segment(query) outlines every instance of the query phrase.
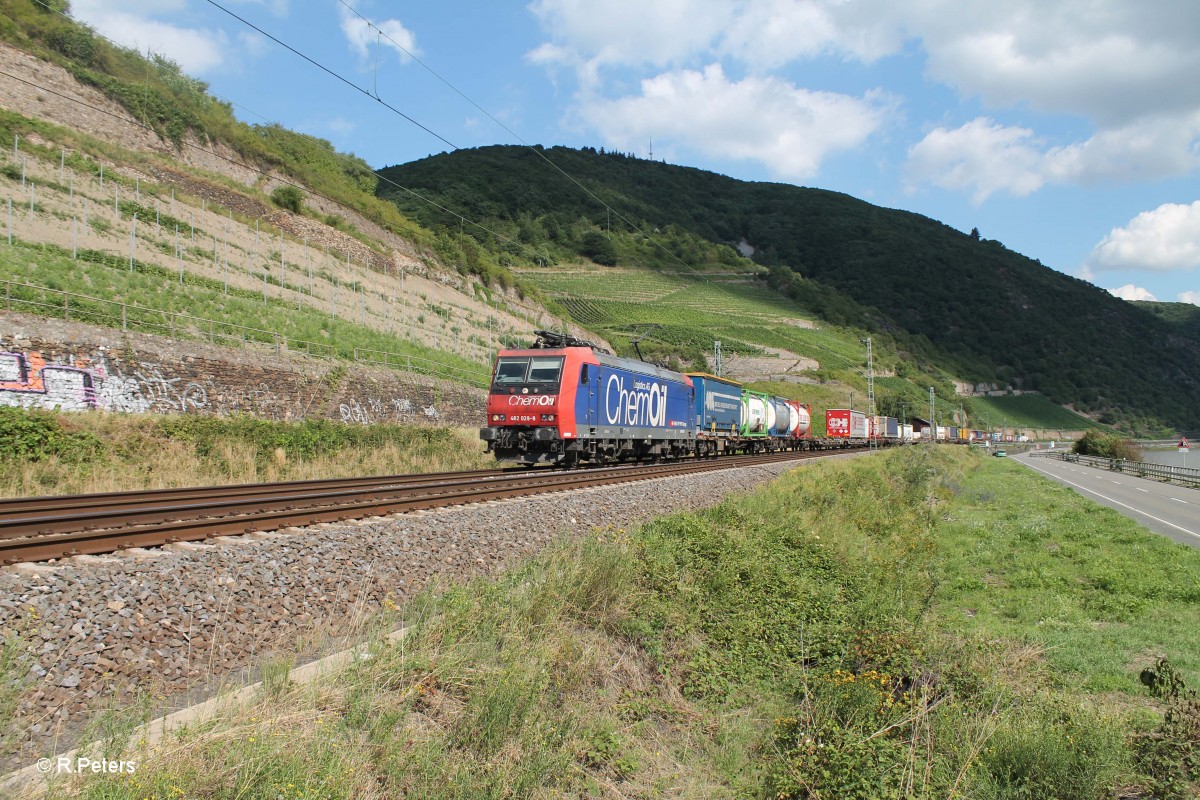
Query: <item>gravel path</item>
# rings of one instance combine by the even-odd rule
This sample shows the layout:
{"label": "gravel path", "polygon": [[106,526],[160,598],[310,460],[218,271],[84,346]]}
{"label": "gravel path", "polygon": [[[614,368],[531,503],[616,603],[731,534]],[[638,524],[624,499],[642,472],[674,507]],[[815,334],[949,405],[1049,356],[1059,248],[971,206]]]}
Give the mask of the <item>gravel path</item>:
{"label": "gravel path", "polygon": [[0,630],[16,631],[36,654],[28,672],[33,688],[20,700],[18,724],[26,735],[0,761],[13,766],[76,739],[89,715],[106,708],[126,708],[148,693],[159,711],[168,711],[188,704],[225,682],[244,680],[275,653],[291,656],[304,641],[329,649],[332,636],[342,635],[381,609],[410,597],[434,576],[468,577],[496,570],[514,558],[533,553],[567,531],[632,526],[666,512],[710,507],[732,492],[749,490],[796,465],[774,464],[461,507],[218,540],[218,544],[177,546],[110,557],[83,557],[52,565],[8,568],[0,572]]}

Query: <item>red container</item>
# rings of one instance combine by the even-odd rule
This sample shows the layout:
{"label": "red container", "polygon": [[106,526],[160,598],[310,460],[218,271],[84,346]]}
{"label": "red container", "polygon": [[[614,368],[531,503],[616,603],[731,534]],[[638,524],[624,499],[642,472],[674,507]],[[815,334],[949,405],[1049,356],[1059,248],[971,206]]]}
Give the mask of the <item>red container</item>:
{"label": "red container", "polygon": [[866,415],[861,412],[847,409],[829,409],[826,413],[826,437],[837,439],[868,439],[868,425]]}

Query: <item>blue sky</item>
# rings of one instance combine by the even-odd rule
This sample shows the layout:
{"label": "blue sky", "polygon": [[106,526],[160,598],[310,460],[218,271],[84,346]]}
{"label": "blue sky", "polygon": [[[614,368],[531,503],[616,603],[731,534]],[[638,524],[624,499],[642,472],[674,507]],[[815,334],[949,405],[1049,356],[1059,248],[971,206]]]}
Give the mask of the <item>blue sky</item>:
{"label": "blue sky", "polygon": [[1196,0],[705,0],[536,0],[532,2],[336,0],[214,0],[433,130],[433,136],[246,26],[207,0],[72,0],[73,15],[124,45],[165,54],[205,81],[248,122],[272,121],[328,139],[379,168],[450,149],[501,143],[607,147],[653,157],[749,180],[770,180],[841,191],[880,205],[914,211],[993,240],[1127,298],[1200,303],[1200,6]]}

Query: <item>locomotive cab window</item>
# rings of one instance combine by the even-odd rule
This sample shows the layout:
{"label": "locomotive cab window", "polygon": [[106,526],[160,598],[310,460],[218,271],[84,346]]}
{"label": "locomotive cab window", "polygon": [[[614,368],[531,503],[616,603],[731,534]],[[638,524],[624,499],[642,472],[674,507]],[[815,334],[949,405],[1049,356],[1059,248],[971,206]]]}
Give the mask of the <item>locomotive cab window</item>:
{"label": "locomotive cab window", "polygon": [[510,385],[524,384],[529,365],[530,358],[500,358],[497,365],[494,381],[495,386]]}
{"label": "locomotive cab window", "polygon": [[527,383],[548,384],[557,385],[560,381],[564,359],[560,357],[531,357],[527,379]]}
{"label": "locomotive cab window", "polygon": [[581,385],[587,384],[589,380],[589,364],[583,364],[581,368],[581,374],[580,381]]}

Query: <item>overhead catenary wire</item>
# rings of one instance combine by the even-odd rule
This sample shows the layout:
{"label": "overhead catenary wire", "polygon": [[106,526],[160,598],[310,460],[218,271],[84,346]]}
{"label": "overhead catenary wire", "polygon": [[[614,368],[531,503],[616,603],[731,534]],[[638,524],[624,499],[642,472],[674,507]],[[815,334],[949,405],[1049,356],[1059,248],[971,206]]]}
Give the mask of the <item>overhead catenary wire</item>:
{"label": "overhead catenary wire", "polygon": [[[339,0],[341,4],[376,31],[378,36],[386,39],[533,152],[540,158],[633,230],[643,234],[656,248],[706,283],[718,288],[722,288],[673,252],[665,245],[605,201],[594,192],[476,102],[401,44],[397,42],[377,25],[343,0]],[[460,149],[447,139],[403,112],[382,100],[378,94],[378,61],[375,70],[375,95],[325,65],[290,45],[214,0],[206,0],[209,4],[273,41],[304,60],[362,94],[377,101],[396,114],[437,138],[455,150]],[[440,210],[474,226],[508,244],[515,244],[521,249],[539,256],[543,255],[512,238],[491,230],[479,223],[377,173],[379,178]],[[40,0],[34,0],[48,9],[62,13]]]}
{"label": "overhead catenary wire", "polygon": [[[423,68],[476,109],[597,202],[611,215],[615,215],[633,230],[643,234],[658,249],[702,281],[728,294],[727,288],[709,278],[677,255],[645,229],[638,226],[547,156],[542,149],[534,146],[515,131],[469,96],[401,43],[396,41],[371,19],[363,14],[346,0],[339,0],[340,4],[366,24],[377,33],[377,41],[380,36]],[[830,348],[816,343],[809,343],[842,360],[849,360]],[[378,55],[377,51],[375,69],[376,92],[378,92]],[[611,221],[607,229],[611,234]]]}
{"label": "overhead catenary wire", "polygon": [[[507,245],[511,245],[538,258],[548,258],[548,254],[540,252],[519,241],[466,216],[394,180],[376,172],[377,179],[410,195],[414,198],[459,220],[461,224],[468,224]],[[348,211],[356,211],[344,203],[301,184],[292,182],[247,163],[238,161],[184,141],[182,144],[205,153],[209,156],[215,156],[230,163],[250,170],[263,176],[308,192],[312,195],[328,201]],[[96,107],[76,98],[60,94],[28,81],[21,81],[28,85],[43,89],[58,96],[128,123],[134,124],[157,135],[153,126]],[[268,124],[283,127],[282,123],[274,120],[242,104],[214,92],[209,88],[207,93],[260,119]],[[79,24],[67,11],[51,7],[43,0],[32,0],[49,11]],[[93,30],[93,34],[98,36],[118,48],[124,49],[124,46]],[[282,46],[286,47],[312,63],[317,64],[314,60],[300,53],[284,43],[280,42]],[[350,162],[351,156],[333,151],[334,156]],[[371,95],[344,78],[337,76],[341,80],[371,97]],[[451,142],[441,139],[452,147],[456,147]],[[241,18],[231,13],[235,18]],[[401,113],[405,119],[410,119]],[[420,127],[425,128],[414,121]]]}
{"label": "overhead catenary wire", "polygon": [[[633,230],[643,234],[658,249],[702,281],[722,291],[729,290],[715,282],[674,253],[648,231],[640,227],[607,202],[476,102],[344,0],[338,1],[377,32],[377,38],[384,38],[524,145],[555,170]],[[454,143],[378,97],[378,61],[376,61],[375,95],[213,0],[206,0],[209,4],[275,42],[289,51],[362,94],[376,100],[397,115],[455,149],[459,149]],[[540,258],[546,255],[511,237],[505,235],[377,172],[378,179],[447,214],[503,242]],[[282,178],[250,164],[218,154],[185,141],[182,144],[269,178],[308,192],[347,210],[352,210],[343,203],[308,187]],[[118,119],[156,133],[150,124],[118,115],[5,72],[0,71],[4,75]],[[215,97],[230,103],[274,125],[267,117],[227,98],[211,93]],[[72,19],[66,12],[51,7],[42,0],[33,0],[47,9]],[[840,357],[832,350],[817,343],[810,344]],[[101,34],[97,34],[118,47],[122,47]],[[350,159],[347,155],[334,152],[335,156]]]}
{"label": "overhead catenary wire", "polygon": [[[310,187],[287,179],[245,161],[241,161],[183,140],[182,145],[203,153],[209,157],[214,157],[278,182],[307,192],[331,203],[344,210],[359,213],[356,209],[351,208],[338,200],[314,190]],[[0,68],[0,74],[18,82],[126,123],[157,134],[153,127],[134,118],[121,115],[13,74]],[[473,226],[507,243],[511,243],[528,250],[529,248],[516,240],[506,236],[462,215],[411,189],[391,180],[386,182],[424,202]]]}
{"label": "overhead catenary wire", "polygon": [[345,0],[338,0],[342,5],[416,63],[422,67],[536,155],[606,209],[610,214],[614,214],[634,231],[644,234],[653,245],[679,264],[705,282],[715,286],[719,286],[678,256],[642,228],[626,217],[551,159],[541,150],[531,144],[413,53],[391,37],[371,19],[365,16]]}
{"label": "overhead catenary wire", "polygon": [[288,44],[251,22],[213,0],[205,0],[211,5],[275,42],[299,57],[350,87],[379,103],[394,113],[438,139],[453,149],[458,150],[458,146],[433,130],[402,111],[381,99],[377,94],[373,95],[368,91],[347,78]]}

